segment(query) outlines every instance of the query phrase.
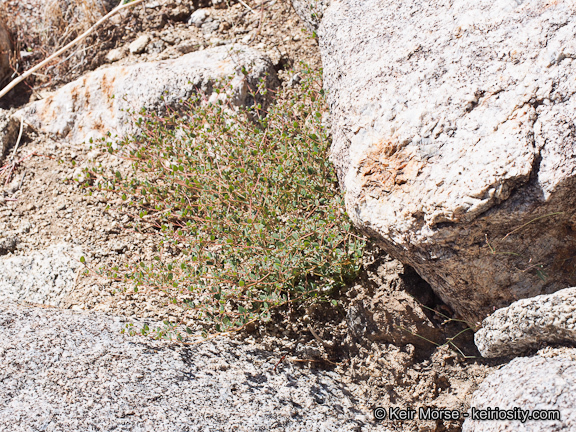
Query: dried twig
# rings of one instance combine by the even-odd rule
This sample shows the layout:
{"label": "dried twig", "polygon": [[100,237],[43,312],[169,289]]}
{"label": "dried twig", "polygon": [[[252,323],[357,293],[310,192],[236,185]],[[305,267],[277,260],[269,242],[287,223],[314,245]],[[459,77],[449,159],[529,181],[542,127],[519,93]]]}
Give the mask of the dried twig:
{"label": "dried twig", "polygon": [[122,0],[122,2],[110,12],[98,21],[85,32],[68,44],[53,54],[37,65],[30,69],[14,80],[9,83],[0,93],[0,99],[4,96],[17,85],[34,73],[48,64],[53,60],[80,42],[88,36],[98,27],[107,20],[122,10],[127,8],[132,7],[144,2],[146,0],[136,0],[126,3]]}
{"label": "dried twig", "polygon": [[548,214],[537,217],[524,224],[508,233],[505,237],[503,237],[501,241],[505,240],[507,238],[511,235],[527,226],[532,223],[541,219],[552,216],[559,215],[563,214],[565,212],[554,212]]}
{"label": "dried twig", "polygon": [[286,355],[283,355],[280,359],[275,365],[273,370],[274,370],[275,373],[277,370],[277,368],[280,364],[286,357]]}
{"label": "dried twig", "polygon": [[264,1],[262,1],[260,7],[260,15],[259,22],[256,34],[255,33],[254,39],[259,35],[261,30],[264,18]]}
{"label": "dried twig", "polygon": [[240,4],[241,4],[247,8],[249,10],[256,15],[257,15],[257,12],[255,11],[248,5],[242,0],[238,0]]}
{"label": "dried twig", "polygon": [[334,342],[330,343],[327,342],[320,338],[319,336],[312,327],[311,325],[308,325],[308,329],[314,338],[322,345],[327,349],[333,349],[335,345]]}
{"label": "dried twig", "polygon": [[26,174],[27,174],[27,171],[25,170],[22,176],[18,189],[19,191],[22,188]]}
{"label": "dried twig", "polygon": [[8,175],[5,182],[4,186],[7,186],[14,170],[16,164],[14,163],[12,163],[10,167],[7,172],[8,172]]}
{"label": "dried twig", "polygon": [[5,186],[9,183],[12,173],[14,170],[16,163],[14,160],[17,151],[22,137],[24,123],[23,118],[21,118],[20,125],[19,133],[18,136],[12,155],[10,159],[11,163],[11,166],[8,172],[8,175],[6,179]]}
{"label": "dried twig", "polygon": [[8,181],[11,176],[15,166],[27,159],[33,156],[38,156],[47,157],[51,159],[53,159],[52,157],[38,154],[35,151],[17,161],[11,162],[1,167],[0,168],[0,178],[4,177],[5,173],[9,173],[8,178],[5,184],[6,186],[8,183]]}
{"label": "dried twig", "polygon": [[20,126],[18,137],[15,146],[14,150],[11,157],[11,161],[13,161],[16,155],[17,150],[19,146],[22,137],[24,121],[21,117]]}

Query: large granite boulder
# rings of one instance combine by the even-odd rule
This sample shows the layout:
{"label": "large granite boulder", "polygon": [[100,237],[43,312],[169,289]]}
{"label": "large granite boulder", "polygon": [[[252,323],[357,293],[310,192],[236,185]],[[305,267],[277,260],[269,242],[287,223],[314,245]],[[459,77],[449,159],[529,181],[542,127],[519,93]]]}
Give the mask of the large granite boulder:
{"label": "large granite boulder", "polygon": [[483,321],[483,326],[475,335],[475,342],[483,357],[492,357],[518,355],[546,344],[567,344],[572,347],[576,342],[576,288],[568,288],[549,295],[543,295],[517,301],[507,307],[498,310]]}
{"label": "large granite boulder", "polygon": [[[576,430],[576,411],[574,407],[576,403],[576,349],[565,350],[550,350],[534,357],[516,359],[487,377],[474,394],[470,403],[472,407],[463,425],[463,432],[555,432]],[[495,417],[495,420],[482,420],[480,416]],[[538,420],[536,416],[547,419]],[[509,418],[499,416],[511,416]]]}
{"label": "large granite boulder", "polygon": [[[251,90],[256,91],[261,79],[265,79],[268,88],[273,88],[279,84],[271,61],[257,51],[241,45],[225,45],[188,54],[172,60],[111,67],[92,72],[64,86],[46,98],[32,103],[16,113],[16,117],[24,119],[26,123],[35,129],[75,143],[103,137],[109,133],[120,137],[135,131],[133,112],[137,113],[143,108],[150,112],[162,114],[168,109],[179,110],[193,96],[200,93],[209,98],[212,94],[215,81],[230,78],[232,87],[228,95],[231,103],[237,106],[254,104]],[[268,100],[263,97],[258,102],[264,103]],[[249,72],[245,77],[243,69]]]}
{"label": "large granite boulder", "polygon": [[129,337],[120,333],[125,324],[121,319],[98,314],[74,313],[52,309],[26,308],[0,303],[0,431],[86,431],[90,430],[127,431],[363,431],[379,430],[372,423],[372,415],[367,409],[362,413],[346,386],[339,382],[339,376],[333,372],[303,367],[286,359],[279,364],[282,353],[265,352],[254,346],[224,338],[207,340],[199,344],[184,346],[142,337]]}
{"label": "large granite boulder", "polygon": [[576,284],[576,78],[576,3],[570,0],[547,1],[439,0],[428,1],[335,0],[325,9],[318,30],[333,127],[332,157],[345,193],[348,212],[357,226],[375,237],[386,251],[415,269],[447,303],[473,326],[495,310],[521,298],[550,293]]}

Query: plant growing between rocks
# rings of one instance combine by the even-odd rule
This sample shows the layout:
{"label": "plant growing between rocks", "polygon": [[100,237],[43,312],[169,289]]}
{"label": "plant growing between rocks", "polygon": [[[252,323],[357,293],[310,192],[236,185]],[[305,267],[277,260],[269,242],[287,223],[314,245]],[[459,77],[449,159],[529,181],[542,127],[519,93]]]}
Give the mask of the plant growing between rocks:
{"label": "plant growing between rocks", "polygon": [[[131,283],[135,291],[145,288],[162,290],[169,294],[171,303],[181,306],[183,315],[204,320],[203,334],[238,329],[251,322],[270,319],[271,310],[287,303],[309,300],[329,300],[331,295],[355,278],[360,269],[364,239],[356,235],[345,212],[335,173],[327,157],[330,140],[322,124],[322,117],[326,109],[319,74],[306,69],[303,79],[296,88],[286,88],[278,92],[275,103],[265,112],[259,104],[250,108],[231,109],[223,96],[213,103],[199,97],[186,103],[183,110],[162,116],[142,112],[137,122],[141,132],[114,145],[108,142],[108,151],[133,162],[129,176],[95,167],[89,172],[99,180],[90,187],[121,196],[135,220],[133,228],[137,230],[153,229],[159,234],[159,249],[177,251],[173,259],[159,253],[152,261],[119,265],[106,271],[108,276]],[[179,325],[186,323],[184,318],[179,322],[164,321],[164,326],[153,329],[144,326],[142,333],[162,337],[183,339]],[[229,94],[228,86],[222,85],[215,88],[215,94]],[[186,333],[195,333],[190,327],[185,327]]]}

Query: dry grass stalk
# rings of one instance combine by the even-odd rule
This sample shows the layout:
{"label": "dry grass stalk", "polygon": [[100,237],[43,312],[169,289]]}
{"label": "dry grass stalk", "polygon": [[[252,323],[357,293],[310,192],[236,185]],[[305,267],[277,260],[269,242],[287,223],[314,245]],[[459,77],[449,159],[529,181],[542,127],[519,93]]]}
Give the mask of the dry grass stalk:
{"label": "dry grass stalk", "polygon": [[146,0],[135,0],[131,2],[123,4],[121,3],[98,21],[82,34],[37,65],[27,71],[17,78],[12,81],[0,91],[0,98],[4,97],[5,95],[17,85],[33,74],[47,65],[74,46],[78,44],[91,34],[103,23],[121,11],[128,8],[135,6],[144,2]]}
{"label": "dry grass stalk", "polygon": [[89,2],[86,0],[53,0],[46,3],[43,11],[45,27],[41,35],[44,46],[60,47],[69,42],[78,35],[87,30],[102,17],[106,15],[107,11],[102,3],[98,1],[94,2]]}

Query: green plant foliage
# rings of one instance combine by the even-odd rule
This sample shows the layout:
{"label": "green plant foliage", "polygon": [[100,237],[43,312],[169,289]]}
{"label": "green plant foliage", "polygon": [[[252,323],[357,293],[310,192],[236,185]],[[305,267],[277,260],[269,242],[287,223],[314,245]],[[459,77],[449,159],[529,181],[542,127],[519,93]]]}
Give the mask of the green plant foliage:
{"label": "green plant foliage", "polygon": [[[322,115],[326,110],[319,74],[308,71],[297,88],[281,90],[276,96],[276,102],[265,113],[258,107],[233,109],[221,102],[210,104],[200,99],[190,101],[185,110],[164,117],[143,115],[139,121],[141,133],[115,146],[109,145],[109,150],[133,161],[133,175],[123,176],[118,172],[92,170],[100,181],[95,187],[118,194],[140,219],[140,226],[153,225],[161,235],[163,247],[170,245],[182,252],[170,262],[159,258],[116,273],[137,286],[151,287],[175,293],[173,301],[209,323],[209,331],[219,332],[240,328],[249,322],[270,319],[271,309],[290,302],[313,299],[324,300],[355,277],[360,268],[364,239],[354,234],[340,195],[334,170],[327,157],[330,141],[322,125]],[[172,324],[166,322],[166,328],[156,333],[164,337]]]}

